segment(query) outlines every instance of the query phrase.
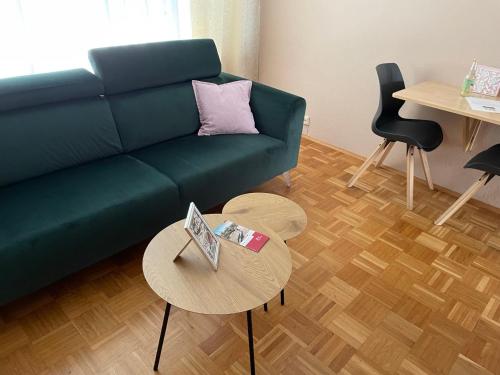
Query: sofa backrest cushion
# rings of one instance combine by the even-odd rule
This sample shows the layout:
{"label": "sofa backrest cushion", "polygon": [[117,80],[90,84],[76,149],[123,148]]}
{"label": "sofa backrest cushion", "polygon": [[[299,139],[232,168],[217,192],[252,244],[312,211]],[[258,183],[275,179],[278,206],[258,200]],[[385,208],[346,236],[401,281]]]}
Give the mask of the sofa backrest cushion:
{"label": "sofa backrest cushion", "polygon": [[89,58],[95,73],[103,80],[106,95],[117,94],[147,88],[182,82],[194,79],[219,75],[221,71],[221,65],[214,42],[210,39],[195,39],[191,40],[182,40],[100,48],[89,50]]}
{"label": "sofa backrest cushion", "polygon": [[0,80],[0,187],[68,167],[120,153],[122,149],[121,144],[108,102],[102,97],[103,85],[97,77],[82,69],[12,78]]}
{"label": "sofa backrest cushion", "polygon": [[191,83],[181,83],[110,96],[109,100],[125,151],[131,151],[174,138],[197,132],[200,126],[199,117]]}
{"label": "sofa backrest cushion", "polygon": [[2,79],[0,81],[0,111],[4,111],[21,108],[70,100],[97,96],[103,94],[103,85],[100,79],[84,69],[75,69],[53,73],[45,73]]}
{"label": "sofa backrest cushion", "polygon": [[221,71],[221,65],[215,44],[211,39],[195,39],[93,49],[88,54],[95,72],[102,79],[120,135],[124,149],[128,151],[196,132],[200,126],[198,112],[190,80],[208,78],[218,76]]}

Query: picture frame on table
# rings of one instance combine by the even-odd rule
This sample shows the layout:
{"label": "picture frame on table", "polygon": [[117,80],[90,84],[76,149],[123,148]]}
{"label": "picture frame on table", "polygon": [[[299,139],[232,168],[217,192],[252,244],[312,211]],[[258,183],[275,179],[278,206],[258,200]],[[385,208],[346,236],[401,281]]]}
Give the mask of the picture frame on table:
{"label": "picture frame on table", "polygon": [[476,75],[474,84],[472,88],[472,92],[478,94],[482,95],[486,95],[495,97],[499,95],[500,91],[500,69],[498,68],[482,65],[477,65],[476,70]]}
{"label": "picture frame on table", "polygon": [[[193,202],[191,202],[189,207],[184,226],[184,228],[194,242],[209,262],[214,270],[217,271],[219,262],[220,246],[220,242],[215,234]],[[179,257],[180,253],[186,248],[189,243],[188,243],[175,258]]]}

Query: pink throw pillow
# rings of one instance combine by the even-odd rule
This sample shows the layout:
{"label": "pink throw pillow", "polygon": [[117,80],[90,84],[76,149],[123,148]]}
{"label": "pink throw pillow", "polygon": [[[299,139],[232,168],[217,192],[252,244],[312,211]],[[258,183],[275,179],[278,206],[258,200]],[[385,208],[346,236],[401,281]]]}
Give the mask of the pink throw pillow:
{"label": "pink throw pillow", "polygon": [[219,85],[211,83],[193,80],[192,83],[200,117],[201,127],[198,132],[199,136],[223,134],[257,134],[259,133],[255,126],[255,122],[249,105],[252,82],[247,80],[241,80]]}

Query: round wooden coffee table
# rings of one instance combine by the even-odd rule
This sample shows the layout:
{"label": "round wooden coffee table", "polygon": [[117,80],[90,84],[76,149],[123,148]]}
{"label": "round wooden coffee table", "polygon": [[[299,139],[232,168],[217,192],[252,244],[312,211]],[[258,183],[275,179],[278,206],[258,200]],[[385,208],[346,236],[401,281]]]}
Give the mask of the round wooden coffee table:
{"label": "round wooden coffee table", "polygon": [[265,193],[248,193],[236,197],[231,200],[223,207],[222,214],[232,214],[245,215],[245,217],[251,218],[266,225],[279,235],[284,242],[301,234],[307,226],[307,216],[304,210],[296,203],[287,198],[275,194]]}
{"label": "round wooden coffee table", "polygon": [[[301,234],[305,229],[307,225],[307,216],[304,210],[298,204],[287,198],[275,194],[265,193],[249,193],[235,197],[225,204],[222,210],[223,214],[233,214],[244,215],[267,226],[277,233],[285,243],[288,240]],[[283,306],[285,301],[284,289],[280,292],[281,302]],[[267,302],[264,306],[264,310],[268,311]]]}
{"label": "round wooden coffee table", "polygon": [[184,228],[184,219],[170,225],[153,238],[146,249],[143,260],[143,269],[146,280],[155,293],[167,302],[154,367],[155,372],[158,368],[171,305],[192,312],[206,314],[229,314],[246,312],[247,316],[250,362],[251,374],[255,373],[252,320],[251,310],[269,301],[282,290],[288,281],[292,268],[291,257],[287,246],[278,235],[266,226],[240,215],[212,214],[203,216],[212,228],[226,220],[230,220],[247,227],[264,233],[271,238],[258,254],[228,241],[221,239],[219,266],[215,272],[209,263],[193,241],[187,246],[180,257],[173,263],[174,258],[190,239]]}

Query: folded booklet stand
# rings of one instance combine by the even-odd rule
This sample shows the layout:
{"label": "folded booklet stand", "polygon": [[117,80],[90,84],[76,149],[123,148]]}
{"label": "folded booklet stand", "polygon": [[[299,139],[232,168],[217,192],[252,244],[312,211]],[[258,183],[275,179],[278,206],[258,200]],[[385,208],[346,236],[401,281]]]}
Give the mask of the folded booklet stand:
{"label": "folded booklet stand", "polygon": [[177,254],[174,258],[173,261],[174,262],[179,258],[181,254],[188,246],[192,241],[192,239],[191,237],[188,241]]}

